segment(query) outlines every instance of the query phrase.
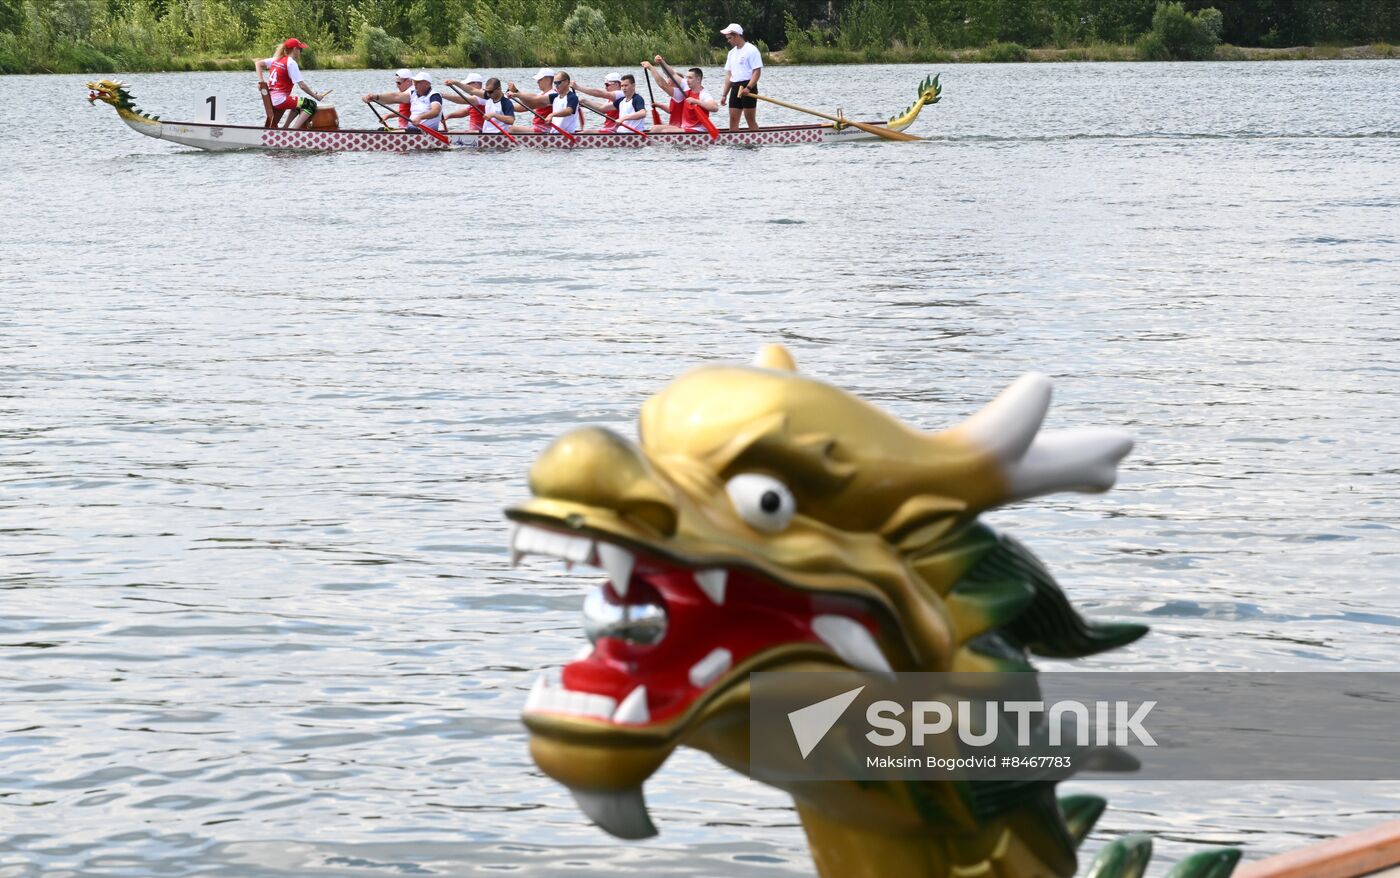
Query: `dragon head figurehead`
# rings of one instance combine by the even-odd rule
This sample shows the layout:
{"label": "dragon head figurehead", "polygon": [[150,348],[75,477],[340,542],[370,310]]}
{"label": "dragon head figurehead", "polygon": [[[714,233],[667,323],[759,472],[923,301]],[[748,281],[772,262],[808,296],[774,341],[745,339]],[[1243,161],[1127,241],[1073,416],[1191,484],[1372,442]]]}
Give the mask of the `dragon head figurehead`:
{"label": "dragon head figurehead", "polygon": [[85,85],[89,88],[88,100],[91,105],[99,101],[112,105],[122,117],[148,121],[159,121],[159,117],[144,113],[137,109],[133,102],[131,94],[121,82],[109,80],[102,80],[95,82],[89,82]]}
{"label": "dragon head figurehead", "polygon": [[942,91],[938,74],[924,79],[919,88],[919,95],[915,102],[904,111],[888,119],[887,126],[896,130],[902,130],[912,124],[919,114],[924,106],[933,104],[939,101]]}
{"label": "dragon head figurehead", "polygon": [[[558,438],[530,468],[531,500],[510,510],[512,560],[536,553],[601,567],[608,580],[585,600],[586,625],[592,644],[553,681],[538,680],[523,712],[534,759],[547,774],[568,786],[584,811],[606,830],[625,839],[654,835],[641,787],[678,745],[698,748],[738,771],[749,767],[748,677],[751,671],[825,669],[950,671],[1029,670],[1027,655],[1080,656],[1121,645],[1145,633],[1141,625],[1093,625],[1080,618],[1040,564],[1020,545],[977,522],[979,512],[1057,490],[1106,491],[1132,444],[1127,434],[1106,428],[1040,432],[1050,398],[1050,379],[1032,373],[1015,382],[984,410],[952,429],[925,433],[828,384],[798,375],[787,351],[771,345],[752,366],[707,366],[681,376],[642,406],[639,444],[600,427],[579,429]],[[792,791],[823,875],[1068,875],[1074,871],[1074,846],[1102,807],[1102,800],[1056,803],[1049,783],[989,808],[966,783],[870,784],[806,783]]]}

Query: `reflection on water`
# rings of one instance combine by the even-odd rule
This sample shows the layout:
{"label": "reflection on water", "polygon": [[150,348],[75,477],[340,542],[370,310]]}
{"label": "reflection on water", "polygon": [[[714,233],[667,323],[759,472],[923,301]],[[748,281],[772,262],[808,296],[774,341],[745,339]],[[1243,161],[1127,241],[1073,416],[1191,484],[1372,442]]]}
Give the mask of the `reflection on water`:
{"label": "reflection on water", "polygon": [[[932,144],[665,152],[413,156],[198,154],[139,137],[82,100],[81,77],[6,77],[7,92],[64,112],[0,146],[16,216],[1,226],[0,561],[0,876],[86,874],[401,875],[522,874],[769,875],[811,870],[789,803],[691,753],[678,754],[648,787],[660,840],[616,845],[585,824],[563,791],[532,768],[516,716],[533,677],[574,654],[587,576],[544,566],[508,567],[500,507],[523,496],[525,468],[551,436],[582,423],[628,431],[640,401],[691,363],[748,357],[762,341],[785,341],[803,366],[930,428],[956,422],[1028,368],[1058,377],[1052,426],[1126,425],[1140,440],[1115,493],[1051,498],[991,518],[1032,545],[1091,615],[1150,622],[1153,637],[1075,667],[1154,669],[1394,669],[1397,589],[1397,199],[1400,177],[1392,63],[960,66],[944,72],[945,99],[918,123]],[[1376,822],[1398,810],[1394,786],[1082,783],[1112,802],[1091,845],[1125,830],[1155,831],[1167,860],[1204,843],[1244,843],[1252,856]],[[771,91],[803,103],[888,114],[908,104],[923,69],[773,68]],[[195,115],[209,93],[250,98],[236,113],[256,113],[250,73],[130,76],[140,106],[167,116]],[[348,96],[378,87],[374,73],[323,72],[317,80]]]}

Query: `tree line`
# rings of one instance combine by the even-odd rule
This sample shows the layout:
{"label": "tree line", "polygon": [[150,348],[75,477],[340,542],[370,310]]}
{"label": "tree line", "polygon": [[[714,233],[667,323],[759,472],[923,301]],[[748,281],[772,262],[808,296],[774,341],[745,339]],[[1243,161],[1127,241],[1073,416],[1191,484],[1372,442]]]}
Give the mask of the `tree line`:
{"label": "tree line", "polygon": [[180,69],[239,64],[244,56],[269,53],[275,43],[292,34],[312,44],[311,64],[380,66],[423,59],[465,65],[599,64],[633,63],[658,51],[687,60],[714,62],[725,50],[717,28],[736,20],[768,51],[791,49],[793,60],[915,60],[949,50],[983,47],[1068,47],[1094,44],[1141,45],[1141,57],[1155,57],[1151,34],[1163,30],[1162,6],[1175,26],[1213,28],[1216,40],[1239,46],[1349,45],[1400,41],[1400,3],[1395,0],[1188,0],[1167,4],[1152,0],[83,0],[81,0],[0,0],[0,72]]}

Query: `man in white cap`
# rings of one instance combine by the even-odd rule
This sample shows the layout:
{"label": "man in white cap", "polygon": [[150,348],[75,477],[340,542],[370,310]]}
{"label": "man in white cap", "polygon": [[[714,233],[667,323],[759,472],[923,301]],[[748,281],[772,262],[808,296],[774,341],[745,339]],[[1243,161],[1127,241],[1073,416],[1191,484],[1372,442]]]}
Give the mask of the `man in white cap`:
{"label": "man in white cap", "polygon": [[[757,128],[756,115],[757,100],[750,95],[758,93],[757,87],[764,63],[757,47],[746,41],[743,28],[738,23],[731,23],[721,31],[731,46],[725,65],[725,77],[720,104],[729,106],[729,130],[738,130],[741,111],[749,128]],[[741,95],[741,89],[751,94]]]}
{"label": "man in white cap", "polygon": [[[552,112],[554,101],[558,94],[553,85],[556,72],[547,68],[542,68],[536,73],[534,78],[540,90],[538,93],[520,93],[514,83],[508,83],[507,91],[509,96],[517,105],[527,107],[530,124],[518,123],[511,129],[515,133],[552,133],[553,129],[546,120]],[[540,110],[542,115],[536,115],[535,110]]]}
{"label": "man in white cap", "polygon": [[408,102],[410,106],[410,130],[414,130],[418,127],[441,131],[442,123],[442,96],[432,89],[431,76],[425,71],[420,71],[412,76],[412,89],[406,91],[377,94],[367,94],[362,98],[365,103],[399,103]]}
{"label": "man in white cap", "polygon": [[645,131],[647,126],[646,102],[636,93],[635,78],[632,74],[620,75],[614,71],[605,75],[603,90],[575,84],[575,92],[609,101],[605,106],[587,103],[608,117],[599,130],[603,133],[617,133],[619,119],[627,126],[638,131]]}
{"label": "man in white cap", "polygon": [[467,109],[449,114],[446,118],[451,119],[459,118],[464,115],[468,117],[467,133],[478,133],[483,129],[485,122],[484,112],[481,107],[480,100],[484,93],[482,74],[472,72],[462,81],[451,79],[444,80],[446,85],[458,87],[473,99],[464,98],[454,91],[443,94],[444,99],[454,103],[467,105]]}
{"label": "man in white cap", "polygon": [[[407,68],[401,68],[395,72],[395,87],[401,92],[409,92],[412,88],[412,71]],[[384,125],[391,129],[403,129],[408,123],[396,116],[390,115],[384,117]],[[402,102],[396,107],[397,111],[404,116],[408,116],[411,111],[411,105],[407,102]]]}

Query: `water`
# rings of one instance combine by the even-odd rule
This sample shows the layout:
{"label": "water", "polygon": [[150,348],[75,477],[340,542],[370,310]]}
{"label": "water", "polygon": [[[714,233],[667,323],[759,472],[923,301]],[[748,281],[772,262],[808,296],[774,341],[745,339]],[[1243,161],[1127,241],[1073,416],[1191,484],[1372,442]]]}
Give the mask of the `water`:
{"label": "water", "polygon": [[[563,790],[532,769],[517,716],[534,675],[568,660],[580,642],[583,576],[538,564],[509,568],[500,508],[525,495],[524,470],[550,437],[581,423],[629,431],[640,402],[695,362],[747,359],[763,341],[788,343],[802,366],[930,428],[954,423],[1029,368],[1058,378],[1050,425],[1124,425],[1140,439],[1113,494],[1050,498],[990,516],[1036,550],[1091,616],[1150,622],[1152,637],[1082,668],[1395,670],[1400,601],[1396,460],[1399,452],[1400,66],[1387,62],[960,66],[944,70],[945,99],[917,123],[928,144],[676,152],[380,155],[203,154],[136,136],[105,107],[87,108],[80,77],[4,77],[0,92],[15,113],[0,140],[6,182],[0,277],[0,876],[137,875],[779,875],[811,871],[788,801],[684,752],[647,786],[661,839],[617,844],[584,823]],[[1245,844],[1251,858],[1388,819],[1400,809],[1395,785],[1146,784],[1083,782],[1112,803],[1089,846],[1128,830],[1156,831],[1164,860],[1207,843]],[[889,114],[911,102],[923,68],[771,68],[764,91],[810,105]],[[251,73],[127,76],[144,110],[196,119],[218,93],[235,121],[259,117]],[[335,87],[345,121],[369,121],[352,96],[389,83],[367,72],[310,72],[316,88]]]}

